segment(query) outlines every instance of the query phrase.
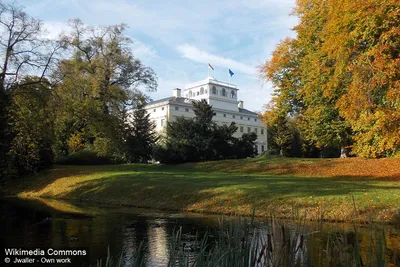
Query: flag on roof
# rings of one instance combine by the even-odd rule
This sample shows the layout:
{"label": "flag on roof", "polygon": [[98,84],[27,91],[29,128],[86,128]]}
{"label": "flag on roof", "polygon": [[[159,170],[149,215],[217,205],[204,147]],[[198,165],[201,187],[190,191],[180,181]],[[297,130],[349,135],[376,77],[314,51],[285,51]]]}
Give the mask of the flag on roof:
{"label": "flag on roof", "polygon": [[230,69],[229,68],[229,73],[231,77],[234,75],[234,72]]}
{"label": "flag on roof", "polygon": [[209,63],[208,62],[208,67],[214,71],[214,70],[213,66]]}

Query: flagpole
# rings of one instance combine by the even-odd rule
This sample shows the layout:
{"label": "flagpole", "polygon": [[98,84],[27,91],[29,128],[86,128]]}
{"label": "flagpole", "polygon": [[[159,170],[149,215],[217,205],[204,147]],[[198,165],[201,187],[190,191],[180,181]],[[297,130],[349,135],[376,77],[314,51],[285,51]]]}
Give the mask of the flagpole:
{"label": "flagpole", "polygon": [[210,68],[207,64],[208,74],[207,78],[208,77],[210,76],[209,73]]}

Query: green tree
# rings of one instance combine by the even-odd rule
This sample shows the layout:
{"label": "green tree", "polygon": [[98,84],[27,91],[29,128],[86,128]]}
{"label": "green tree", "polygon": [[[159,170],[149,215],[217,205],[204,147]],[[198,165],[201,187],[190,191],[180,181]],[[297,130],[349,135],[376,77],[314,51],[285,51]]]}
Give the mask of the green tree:
{"label": "green tree", "polygon": [[289,148],[292,142],[293,136],[293,131],[285,117],[278,117],[280,118],[276,120],[274,124],[269,126],[270,139],[272,139],[274,146],[278,148],[279,149],[279,153],[280,157],[285,155],[285,151]]}
{"label": "green tree", "polygon": [[[43,39],[43,30],[42,21],[32,18],[24,12],[22,8],[15,3],[7,4],[0,0],[0,51],[1,55],[0,64],[0,180],[4,180],[6,169],[10,166],[9,161],[9,155],[12,143],[14,143],[15,133],[18,133],[20,129],[17,130],[13,129],[13,125],[19,122],[14,122],[11,117],[13,112],[13,108],[19,105],[13,105],[12,92],[17,87],[20,95],[24,92],[23,88],[27,87],[27,91],[31,92],[30,86],[36,84],[41,84],[48,73],[56,61],[56,55],[59,49],[63,47],[62,43],[55,42]],[[37,79],[23,79],[24,75],[39,75]],[[26,162],[25,166],[34,166],[35,164]],[[29,171],[36,168],[29,167]],[[8,173],[14,171],[8,169]]]}
{"label": "green tree", "polygon": [[155,131],[155,125],[150,119],[150,114],[144,109],[145,103],[143,99],[133,112],[132,125],[131,129],[126,141],[127,157],[128,162],[136,162],[145,163],[151,159],[152,155],[153,147],[158,139],[157,135]]}
{"label": "green tree", "polygon": [[[14,137],[10,145],[10,149],[8,153],[9,175],[22,175],[34,172],[49,166],[53,164],[53,158],[52,145],[54,140],[53,127],[53,117],[54,111],[51,104],[52,100],[52,94],[51,89],[47,82],[39,83],[34,83],[41,77],[27,77],[22,81],[23,87],[18,87],[12,90],[12,103],[10,115]],[[25,85],[31,82],[29,86]]]}
{"label": "green tree", "polygon": [[56,122],[56,130],[57,142],[56,151],[58,156],[65,156],[71,152],[68,145],[79,136],[82,149],[89,149],[116,160],[125,160],[125,141],[129,134],[129,111],[135,107],[142,96],[141,89],[152,91],[156,90],[157,84],[157,78],[152,69],[144,66],[141,61],[133,56],[130,46],[131,40],[124,35],[125,24],[95,28],[85,25],[79,20],[72,20],[70,23],[72,30],[71,34],[63,37],[72,53],[72,58],[62,61],[54,75],[60,82],[55,90],[59,99],[59,107]]}
{"label": "green tree", "polygon": [[257,155],[257,150],[255,146],[257,138],[257,135],[253,132],[249,134],[245,133],[244,133],[241,138],[235,138],[233,141],[234,144],[232,150],[233,157],[231,158],[242,158],[253,157]]}
{"label": "green tree", "polygon": [[189,118],[179,117],[174,121],[168,122],[167,129],[167,134],[163,146],[156,149],[156,158],[162,162],[171,163],[192,162],[206,160],[212,160],[232,158],[241,158],[250,157],[255,155],[255,142],[257,138],[256,134],[244,135],[239,139],[232,136],[238,130],[235,124],[219,126],[212,119],[214,113],[211,106],[204,100],[199,101],[193,101],[193,108],[196,118]]}

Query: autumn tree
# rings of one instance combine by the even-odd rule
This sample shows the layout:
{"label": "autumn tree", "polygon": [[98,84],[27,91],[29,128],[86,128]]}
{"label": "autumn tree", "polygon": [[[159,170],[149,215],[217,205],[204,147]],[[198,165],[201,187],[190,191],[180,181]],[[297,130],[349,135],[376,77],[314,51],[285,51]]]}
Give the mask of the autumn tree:
{"label": "autumn tree", "polygon": [[359,1],[343,1],[332,0],[327,18],[326,28],[326,41],[322,49],[334,60],[335,64],[333,71],[335,78],[331,80],[330,89],[342,88],[338,93],[334,92],[337,96],[336,108],[340,114],[352,127],[355,141],[353,151],[363,157],[378,157],[394,155],[400,151],[400,63],[399,59],[400,47],[400,6],[397,0],[381,1],[377,0]]}
{"label": "autumn tree", "polygon": [[[298,0],[295,12],[301,22],[294,28],[297,33],[296,39],[283,41],[274,52],[271,60],[266,62],[262,70],[267,79],[273,82],[275,90],[275,96],[271,104],[273,108],[269,115],[272,118],[295,111],[299,118],[296,126],[303,137],[321,148],[328,146],[353,147],[353,154],[365,157],[374,157],[389,156],[398,153],[400,148],[399,111],[399,6],[396,0],[381,1],[375,0],[362,1],[344,0]],[[289,75],[294,73],[294,78]]]}

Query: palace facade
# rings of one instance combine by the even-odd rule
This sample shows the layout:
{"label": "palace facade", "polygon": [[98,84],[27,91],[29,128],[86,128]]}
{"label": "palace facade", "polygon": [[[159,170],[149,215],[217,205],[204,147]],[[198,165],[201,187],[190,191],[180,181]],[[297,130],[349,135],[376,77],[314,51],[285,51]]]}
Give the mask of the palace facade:
{"label": "palace facade", "polygon": [[219,81],[212,77],[208,77],[204,80],[186,85],[184,90],[177,88],[173,89],[173,95],[170,97],[154,101],[147,104],[145,108],[150,115],[150,119],[155,123],[157,132],[164,133],[168,121],[171,121],[180,116],[191,118],[195,116],[191,100],[200,100],[205,99],[214,111],[213,121],[220,125],[230,125],[231,122],[235,122],[238,129],[234,136],[241,137],[243,133],[249,133],[253,132],[257,134],[257,150],[259,154],[267,150],[267,130],[264,124],[258,114],[249,110],[245,109],[243,101],[238,101],[238,89],[236,85]]}

